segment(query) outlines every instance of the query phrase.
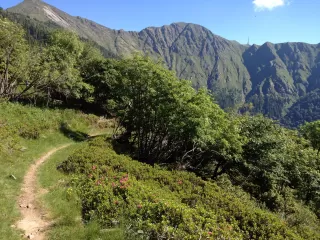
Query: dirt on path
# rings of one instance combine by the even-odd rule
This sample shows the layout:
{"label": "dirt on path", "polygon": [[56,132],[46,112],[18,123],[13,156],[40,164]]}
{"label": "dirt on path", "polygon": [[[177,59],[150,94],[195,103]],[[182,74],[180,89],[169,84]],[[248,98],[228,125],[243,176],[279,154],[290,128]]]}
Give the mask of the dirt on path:
{"label": "dirt on path", "polygon": [[45,239],[45,231],[50,227],[51,223],[46,217],[46,213],[39,205],[37,198],[41,193],[40,189],[38,189],[37,175],[37,171],[40,165],[50,158],[50,156],[58,151],[71,145],[72,144],[67,144],[60,147],[52,149],[36,161],[32,165],[28,170],[24,178],[23,184],[21,189],[21,193],[18,199],[19,208],[21,213],[22,219],[17,223],[17,227],[25,232],[25,238],[37,240],[41,240]]}

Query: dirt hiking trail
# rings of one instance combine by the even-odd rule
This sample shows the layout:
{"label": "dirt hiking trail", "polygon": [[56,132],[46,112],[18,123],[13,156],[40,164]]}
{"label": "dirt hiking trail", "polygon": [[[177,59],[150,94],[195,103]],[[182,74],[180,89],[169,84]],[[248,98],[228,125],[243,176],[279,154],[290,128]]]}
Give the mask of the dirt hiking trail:
{"label": "dirt hiking trail", "polygon": [[37,176],[37,172],[38,168],[56,152],[71,145],[71,143],[53,149],[51,150],[34,162],[28,170],[24,178],[23,184],[21,189],[21,193],[18,199],[19,208],[22,218],[17,222],[16,227],[24,231],[24,237],[29,239],[40,240],[45,239],[45,231],[49,228],[52,223],[46,217],[46,213],[39,205],[37,198],[41,194],[41,190],[38,187]]}

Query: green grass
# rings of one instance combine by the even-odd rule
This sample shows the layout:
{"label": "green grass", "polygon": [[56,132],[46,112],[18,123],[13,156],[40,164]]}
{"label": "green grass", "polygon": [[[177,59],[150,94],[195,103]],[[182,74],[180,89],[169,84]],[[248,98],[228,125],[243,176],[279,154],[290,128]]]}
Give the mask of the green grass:
{"label": "green grass", "polygon": [[66,175],[57,170],[58,164],[67,159],[74,151],[83,147],[83,143],[78,143],[62,150],[53,155],[49,160],[42,165],[39,171],[39,178],[40,186],[49,191],[42,198],[42,202],[45,207],[50,213],[50,217],[55,223],[47,234],[49,240],[54,240],[67,239],[71,240],[86,239],[92,239],[111,240],[123,239],[124,237],[120,229],[102,231],[98,223],[92,222],[86,226],[81,220],[81,206],[78,198],[69,185],[71,179],[70,175]]}
{"label": "green grass", "polygon": [[[32,163],[50,149],[63,144],[73,142],[69,139],[60,133],[53,133],[55,134],[43,135],[37,140],[23,140],[20,142],[25,149],[24,151],[17,151],[10,155],[0,155],[0,162],[1,166],[0,171],[0,184],[1,188],[0,195],[0,239],[12,240],[21,239],[20,234],[22,233],[16,229],[11,227],[18,220],[20,216],[18,205],[16,200],[20,193],[20,190],[24,175],[27,170]],[[16,180],[11,176],[11,175],[15,176]]]}
{"label": "green grass", "polygon": [[[10,227],[19,220],[20,216],[17,200],[20,193],[24,175],[31,164],[42,155],[53,148],[60,146],[64,144],[75,142],[71,139],[75,136],[86,136],[86,134],[109,132],[108,125],[113,124],[107,120],[98,122],[98,116],[85,114],[79,111],[68,109],[63,110],[59,109],[53,109],[39,108],[31,106],[26,106],[16,103],[0,102],[0,184],[1,188],[0,193],[0,239],[10,240],[21,239],[22,232],[15,228]],[[66,130],[63,135],[61,130],[61,126],[65,126]]]}

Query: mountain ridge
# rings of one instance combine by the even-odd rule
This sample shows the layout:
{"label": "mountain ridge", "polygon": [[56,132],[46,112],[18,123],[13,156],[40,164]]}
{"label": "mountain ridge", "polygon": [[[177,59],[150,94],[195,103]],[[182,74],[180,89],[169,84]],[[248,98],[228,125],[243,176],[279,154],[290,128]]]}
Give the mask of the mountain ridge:
{"label": "mountain ridge", "polygon": [[244,45],[237,42],[228,40],[211,32],[209,29],[197,24],[178,22],[158,27],[147,27],[139,31],[128,31],[111,29],[87,19],[79,17],[74,17],[40,0],[26,0],[16,6],[8,9],[6,11],[25,15],[43,22],[54,22],[63,28],[75,31],[82,37],[93,41],[116,56],[127,56],[137,51],[141,51],[155,58],[162,58],[166,64],[168,68],[176,72],[178,77],[191,80],[195,88],[206,87],[214,93],[217,100],[223,108],[232,107],[246,103],[253,103],[254,107],[253,112],[261,113],[276,119],[280,119],[287,115],[291,106],[301,98],[320,87],[320,44],[310,44],[298,42],[279,43],[275,44],[268,42],[261,45]]}

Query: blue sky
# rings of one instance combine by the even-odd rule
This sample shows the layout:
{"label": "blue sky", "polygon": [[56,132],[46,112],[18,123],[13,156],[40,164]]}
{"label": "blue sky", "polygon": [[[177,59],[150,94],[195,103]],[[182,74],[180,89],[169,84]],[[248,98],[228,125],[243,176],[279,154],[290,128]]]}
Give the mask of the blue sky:
{"label": "blue sky", "polygon": [[[241,43],[247,43],[248,37],[250,37],[250,43],[262,44],[267,41],[275,43],[284,42],[297,42],[320,43],[320,32],[317,25],[320,21],[320,0],[160,0],[156,1],[148,0],[93,0],[89,1],[77,0],[46,0],[46,2],[72,15],[85,17],[113,29],[119,29],[139,31],[148,26],[160,26],[176,22],[182,22],[197,23],[209,29],[214,33],[230,40],[235,40]],[[7,8],[15,5],[23,0],[0,0],[0,7]]]}

